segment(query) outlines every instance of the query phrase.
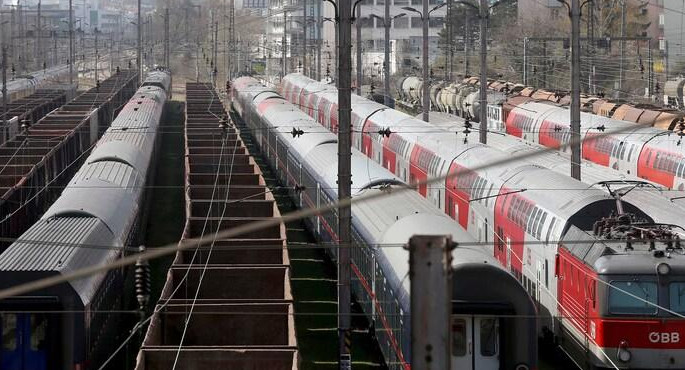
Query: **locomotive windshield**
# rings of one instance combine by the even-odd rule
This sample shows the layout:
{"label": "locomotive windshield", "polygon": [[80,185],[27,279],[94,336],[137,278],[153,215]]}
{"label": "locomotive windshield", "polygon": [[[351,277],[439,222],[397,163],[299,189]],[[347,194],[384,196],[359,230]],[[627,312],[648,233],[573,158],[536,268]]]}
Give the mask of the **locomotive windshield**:
{"label": "locomotive windshield", "polygon": [[654,315],[657,313],[658,297],[658,286],[656,281],[647,281],[638,279],[632,280],[615,280],[610,282],[609,297],[609,313],[621,315],[623,314],[638,315]]}
{"label": "locomotive windshield", "polygon": [[669,285],[669,295],[670,309],[675,312],[685,314],[685,282],[671,282]]}
{"label": "locomotive windshield", "polygon": [[[609,315],[623,316],[622,315],[671,317],[675,314],[685,314],[685,281],[660,282],[655,278],[644,276],[627,276],[625,277],[613,277],[609,282],[607,297],[607,311]],[[665,309],[659,310],[660,306]]]}

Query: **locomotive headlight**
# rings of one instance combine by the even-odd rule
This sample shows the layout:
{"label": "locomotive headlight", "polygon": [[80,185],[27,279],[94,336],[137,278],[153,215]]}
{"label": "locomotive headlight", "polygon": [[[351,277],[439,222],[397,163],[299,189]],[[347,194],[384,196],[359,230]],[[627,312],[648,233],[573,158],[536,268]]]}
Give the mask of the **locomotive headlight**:
{"label": "locomotive headlight", "polygon": [[666,263],[659,263],[657,266],[657,273],[660,275],[665,275],[669,274],[671,269],[669,265]]}
{"label": "locomotive headlight", "polygon": [[626,363],[630,361],[632,357],[632,355],[628,348],[628,345],[626,341],[622,341],[619,345],[619,347],[617,353],[618,360],[622,362]]}
{"label": "locomotive headlight", "polygon": [[515,366],[515,370],[529,370],[529,366],[525,364],[519,364]]}

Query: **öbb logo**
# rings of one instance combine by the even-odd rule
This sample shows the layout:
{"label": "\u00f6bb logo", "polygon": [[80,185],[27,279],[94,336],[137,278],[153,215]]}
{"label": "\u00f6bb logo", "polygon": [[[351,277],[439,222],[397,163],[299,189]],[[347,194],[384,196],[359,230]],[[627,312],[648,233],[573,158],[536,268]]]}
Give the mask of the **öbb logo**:
{"label": "\u00f6bb logo", "polygon": [[679,332],[662,333],[658,332],[650,332],[649,335],[649,341],[653,343],[664,343],[662,344],[671,343],[680,343],[680,336]]}

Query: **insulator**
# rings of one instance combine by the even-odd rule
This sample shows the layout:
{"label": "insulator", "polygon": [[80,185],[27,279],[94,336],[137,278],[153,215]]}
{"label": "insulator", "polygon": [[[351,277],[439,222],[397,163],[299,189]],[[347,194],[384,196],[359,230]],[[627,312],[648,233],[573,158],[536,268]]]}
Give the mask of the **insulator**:
{"label": "insulator", "polygon": [[[137,259],[135,266],[135,285],[136,297],[139,304],[139,310],[144,311],[149,300],[151,288],[150,266],[147,260]],[[141,245],[139,248],[139,253],[143,253],[145,250],[145,246]]]}

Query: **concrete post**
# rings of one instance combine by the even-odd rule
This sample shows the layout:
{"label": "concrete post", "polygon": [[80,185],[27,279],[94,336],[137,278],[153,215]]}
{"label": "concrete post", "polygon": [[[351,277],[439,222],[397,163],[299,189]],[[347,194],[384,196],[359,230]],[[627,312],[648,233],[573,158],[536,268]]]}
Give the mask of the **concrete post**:
{"label": "concrete post", "polygon": [[416,370],[433,370],[450,369],[451,361],[449,340],[450,320],[452,303],[451,298],[451,256],[452,242],[450,238],[445,236],[413,236],[409,242],[410,255],[409,260],[411,323],[411,369]]}

